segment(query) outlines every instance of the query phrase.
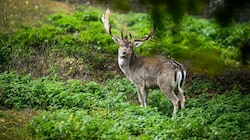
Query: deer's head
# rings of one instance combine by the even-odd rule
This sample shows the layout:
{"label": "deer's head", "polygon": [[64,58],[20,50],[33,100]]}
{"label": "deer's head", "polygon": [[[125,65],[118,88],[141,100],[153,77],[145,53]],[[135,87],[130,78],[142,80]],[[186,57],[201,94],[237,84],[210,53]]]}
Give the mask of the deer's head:
{"label": "deer's head", "polygon": [[111,26],[109,25],[109,21],[110,11],[108,8],[105,13],[102,17],[102,22],[107,33],[112,37],[113,41],[119,45],[118,53],[118,57],[121,58],[130,58],[133,54],[134,56],[134,51],[133,49],[141,45],[144,41],[149,40],[152,36],[155,30],[155,28],[152,30],[151,30],[150,34],[145,37],[146,38],[138,39],[133,39],[132,35],[130,33],[129,35],[129,39],[128,36],[123,36],[122,30],[121,32],[121,36],[114,36],[111,31]]}

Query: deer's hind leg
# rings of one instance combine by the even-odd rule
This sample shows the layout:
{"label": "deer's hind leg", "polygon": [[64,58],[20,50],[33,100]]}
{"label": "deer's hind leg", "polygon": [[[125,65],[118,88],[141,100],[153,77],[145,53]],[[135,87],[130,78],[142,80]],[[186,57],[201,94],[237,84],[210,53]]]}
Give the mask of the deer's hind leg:
{"label": "deer's hind leg", "polygon": [[174,108],[173,109],[173,115],[176,114],[177,110],[178,112],[179,104],[179,99],[176,95],[172,87],[173,86],[167,85],[163,86],[160,86],[161,91],[162,91],[167,98],[171,100],[172,103]]}
{"label": "deer's hind leg", "polygon": [[185,106],[185,97],[183,91],[178,91],[180,90],[176,91],[177,97],[179,98],[181,107],[182,108],[186,107]]}

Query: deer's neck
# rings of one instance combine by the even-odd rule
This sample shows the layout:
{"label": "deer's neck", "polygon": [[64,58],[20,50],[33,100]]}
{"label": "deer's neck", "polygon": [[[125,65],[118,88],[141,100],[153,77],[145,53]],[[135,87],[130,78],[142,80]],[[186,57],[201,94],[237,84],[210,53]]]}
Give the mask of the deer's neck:
{"label": "deer's neck", "polygon": [[134,54],[129,57],[131,58],[124,58],[118,57],[118,64],[122,72],[130,79],[131,73],[131,68],[134,66],[132,65],[136,63],[138,58],[137,58],[136,54],[132,53]]}

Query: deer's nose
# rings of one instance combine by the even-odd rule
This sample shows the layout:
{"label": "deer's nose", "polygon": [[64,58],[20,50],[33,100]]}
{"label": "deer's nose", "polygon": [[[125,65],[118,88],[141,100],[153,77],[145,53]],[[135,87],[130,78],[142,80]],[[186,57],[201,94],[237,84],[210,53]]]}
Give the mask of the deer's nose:
{"label": "deer's nose", "polygon": [[124,51],[122,51],[122,54],[126,54],[127,53],[124,49]]}

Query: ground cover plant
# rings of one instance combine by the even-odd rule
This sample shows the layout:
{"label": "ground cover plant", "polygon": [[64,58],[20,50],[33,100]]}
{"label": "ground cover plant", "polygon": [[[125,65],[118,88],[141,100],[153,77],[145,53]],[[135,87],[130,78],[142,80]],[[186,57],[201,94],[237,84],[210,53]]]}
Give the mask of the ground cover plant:
{"label": "ground cover plant", "polygon": [[[155,90],[150,93],[148,101],[149,106],[145,109],[141,109],[135,102],[134,96],[136,96],[136,92],[134,87],[126,78],[117,77],[101,84],[92,81],[84,84],[79,80],[68,80],[66,83],[58,81],[57,77],[45,77],[32,80],[29,76],[20,76],[15,72],[0,74],[1,94],[0,98],[2,107],[16,109],[33,108],[45,110],[39,115],[29,121],[29,130],[33,137],[44,139],[77,139],[81,138],[86,139],[151,139],[155,138],[162,139],[176,138],[183,139],[198,139],[202,138],[215,139],[219,139],[223,138],[230,139],[245,139],[249,138],[249,117],[250,95],[241,95],[241,88],[237,84],[223,95],[216,94],[217,90],[212,94],[206,92],[208,87],[212,85],[212,83],[205,86],[200,85],[200,90],[205,92],[196,96],[196,98],[188,98],[186,108],[177,113],[175,117],[171,119],[171,112],[172,106],[169,100],[164,97],[160,91]],[[192,91],[187,90],[187,95]]]}

